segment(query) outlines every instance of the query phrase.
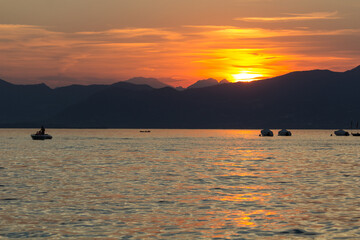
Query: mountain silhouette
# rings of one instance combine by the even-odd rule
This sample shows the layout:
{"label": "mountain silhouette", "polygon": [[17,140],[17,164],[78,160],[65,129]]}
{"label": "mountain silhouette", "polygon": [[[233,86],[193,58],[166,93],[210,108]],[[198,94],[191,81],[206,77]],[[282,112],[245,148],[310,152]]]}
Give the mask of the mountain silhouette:
{"label": "mountain silhouette", "polygon": [[219,84],[231,83],[226,79],[224,79],[220,81]]}
{"label": "mountain silhouette", "polygon": [[153,88],[157,88],[156,89],[165,87],[169,87],[169,85],[165,84],[158,80],[154,78],[149,78],[139,77],[135,77],[137,78],[132,78],[128,80],[124,81],[125,82],[134,84],[139,85],[147,85]]}
{"label": "mountain silhouette", "polygon": [[208,79],[200,80],[193,84],[188,87],[187,89],[198,88],[208,87],[211,86],[217,85],[220,83],[216,80],[211,78]]}
{"label": "mountain silhouette", "polygon": [[360,114],[358,92],[360,88],[360,67],[344,72],[334,72],[326,70],[300,71],[291,73],[265,80],[249,82],[227,83],[198,88],[190,88],[180,91],[170,87],[154,88],[147,85],[139,85],[126,82],[120,82],[109,85],[74,85],[52,89],[43,84],[27,85],[16,85],[0,80],[0,127],[37,127],[44,123],[47,127],[85,128],[265,128],[348,128],[351,120],[356,121],[360,120]]}

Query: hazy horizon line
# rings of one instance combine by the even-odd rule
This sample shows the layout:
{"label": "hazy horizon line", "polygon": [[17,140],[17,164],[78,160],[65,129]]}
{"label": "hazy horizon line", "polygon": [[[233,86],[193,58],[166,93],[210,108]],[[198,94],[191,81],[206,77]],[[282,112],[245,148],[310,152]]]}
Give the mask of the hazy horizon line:
{"label": "hazy horizon line", "polygon": [[[175,81],[177,80],[170,77],[168,78],[158,77],[147,77],[139,76],[127,78],[126,80],[117,80],[114,78],[109,78],[87,77],[82,77],[78,78],[64,75],[50,76],[45,76],[36,78],[30,80],[44,80],[45,78],[54,79],[58,78],[57,81],[62,80],[106,80],[108,81],[103,83],[97,82],[90,82],[82,84],[80,83],[70,82],[67,84],[55,86],[51,86],[51,84],[41,81],[31,83],[27,84],[20,81],[10,81],[0,76],[0,80],[7,82],[14,85],[38,85],[43,84],[52,89],[53,89],[75,85],[85,86],[96,85],[112,85],[121,82],[126,82],[130,80],[139,78],[150,79],[154,79],[164,84],[168,87],[177,88],[183,88],[185,89],[194,84],[200,81],[204,80],[215,79],[219,84],[222,80],[226,80],[230,83],[248,82],[268,80],[274,78],[286,75],[290,73],[298,72],[319,71],[330,71],[336,73],[344,73],[355,69],[360,67],[360,64],[352,68],[348,69],[344,71],[336,71],[328,69],[316,69],[300,70],[290,71],[286,73],[274,76],[268,77],[263,77],[255,78],[250,81],[236,81],[232,82],[224,78],[220,80],[212,77],[205,78],[197,80],[186,87],[180,86],[175,86],[168,83],[162,81],[161,79],[166,80],[171,80]],[[139,84],[131,83],[137,85],[148,85],[146,84]],[[26,81],[30,79],[21,79]]]}

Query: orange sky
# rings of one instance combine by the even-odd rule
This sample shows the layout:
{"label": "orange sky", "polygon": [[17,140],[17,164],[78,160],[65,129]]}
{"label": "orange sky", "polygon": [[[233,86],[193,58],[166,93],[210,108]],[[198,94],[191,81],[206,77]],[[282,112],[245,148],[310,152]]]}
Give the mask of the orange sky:
{"label": "orange sky", "polygon": [[187,86],[198,80],[211,77],[220,80],[225,78],[231,81],[259,79],[278,75],[297,70],[326,69],[337,71],[344,71],[360,64],[360,0],[352,0],[199,0],[195,1],[143,0],[130,1],[120,0],[0,0],[0,78],[16,83],[31,83],[44,82],[51,86],[61,86],[70,84],[111,83],[138,76],[158,78],[162,81],[174,86]]}

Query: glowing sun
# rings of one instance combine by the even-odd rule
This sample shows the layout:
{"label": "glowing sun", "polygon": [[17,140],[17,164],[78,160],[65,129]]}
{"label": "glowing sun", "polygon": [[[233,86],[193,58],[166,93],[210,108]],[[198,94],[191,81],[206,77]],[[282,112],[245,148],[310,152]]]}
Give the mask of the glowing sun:
{"label": "glowing sun", "polygon": [[259,80],[260,78],[265,77],[261,74],[256,73],[252,73],[248,71],[243,71],[237,74],[233,74],[232,76],[235,82],[250,82],[255,80]]}

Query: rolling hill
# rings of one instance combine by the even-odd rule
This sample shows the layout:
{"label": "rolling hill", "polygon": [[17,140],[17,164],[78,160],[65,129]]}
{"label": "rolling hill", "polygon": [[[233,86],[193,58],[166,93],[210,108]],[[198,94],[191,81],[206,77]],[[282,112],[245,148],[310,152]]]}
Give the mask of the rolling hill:
{"label": "rolling hill", "polygon": [[334,72],[326,70],[318,70],[298,72],[294,72],[270,79],[245,83],[226,83],[200,88],[190,88],[183,91],[178,91],[170,87],[154,88],[148,85],[141,85],[128,82],[121,82],[110,85],[91,85],[87,86],[75,85],[52,89],[43,84],[33,85],[16,85],[0,80],[0,127],[37,127],[44,124],[48,127],[85,128],[265,128],[345,128],[349,126],[351,120],[355,121],[360,120],[360,101],[358,93],[360,86],[360,67],[344,72]]}

